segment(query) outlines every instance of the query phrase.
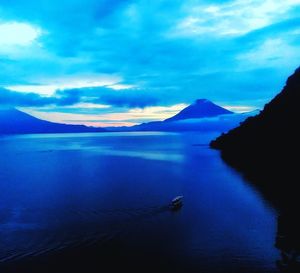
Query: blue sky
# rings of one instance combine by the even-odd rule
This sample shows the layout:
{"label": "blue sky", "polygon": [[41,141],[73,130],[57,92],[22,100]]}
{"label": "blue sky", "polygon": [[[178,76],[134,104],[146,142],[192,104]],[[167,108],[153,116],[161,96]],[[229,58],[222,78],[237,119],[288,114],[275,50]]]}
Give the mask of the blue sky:
{"label": "blue sky", "polygon": [[54,121],[97,126],[128,125],[167,118],[198,98],[207,98],[234,111],[244,111],[260,108],[277,93],[281,90],[287,77],[300,65],[300,0],[232,0],[184,0],[51,0],[0,0],[0,107],[12,106],[20,108],[39,117]]}

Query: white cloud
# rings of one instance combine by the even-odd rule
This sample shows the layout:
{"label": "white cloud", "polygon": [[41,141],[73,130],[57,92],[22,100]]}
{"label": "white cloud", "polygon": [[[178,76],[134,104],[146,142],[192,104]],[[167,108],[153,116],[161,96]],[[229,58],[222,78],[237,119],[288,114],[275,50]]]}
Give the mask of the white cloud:
{"label": "white cloud", "polygon": [[39,80],[38,84],[34,85],[15,85],[5,86],[5,88],[15,91],[24,92],[32,92],[44,95],[52,95],[56,90],[60,90],[78,88],[84,88],[106,86],[110,86],[111,88],[116,87],[113,89],[119,89],[117,88],[124,85],[119,84],[122,80],[121,76],[116,75],[100,74],[90,74],[88,75],[80,75],[64,76],[60,78],[55,78],[45,79]]}
{"label": "white cloud", "polygon": [[41,44],[38,39],[41,35],[45,33],[38,27],[27,23],[13,22],[0,22],[0,56],[4,56],[4,57],[17,60],[30,58],[32,59],[44,56],[45,53]]}
{"label": "white cloud", "polygon": [[124,90],[133,88],[137,87],[135,85],[123,84],[112,84],[114,85],[110,85],[106,86],[114,90]]}
{"label": "white cloud", "polygon": [[293,69],[299,65],[300,59],[300,53],[298,47],[290,45],[284,40],[276,38],[278,39],[269,39],[257,47],[245,53],[241,54],[236,57],[238,61],[240,66],[243,67],[254,68],[258,66],[263,67],[290,67],[290,69]]}
{"label": "white cloud", "polygon": [[7,46],[5,45],[12,46],[16,45],[23,46],[28,46],[40,36],[42,32],[39,28],[32,25],[26,23],[14,22],[7,22],[5,23],[0,23],[0,46]]}
{"label": "white cloud", "polygon": [[228,36],[242,35],[288,18],[290,9],[300,5],[300,0],[287,0],[283,1],[273,0],[267,0],[263,1],[259,0],[237,0],[228,3],[216,5],[210,5],[186,6],[185,11],[187,15],[177,24],[176,28],[172,31],[171,35],[176,36],[192,36],[205,35]]}
{"label": "white cloud", "polygon": [[243,113],[252,111],[258,109],[253,106],[249,106],[245,105],[241,106],[242,105],[225,105],[221,106],[231,111],[238,113]]}

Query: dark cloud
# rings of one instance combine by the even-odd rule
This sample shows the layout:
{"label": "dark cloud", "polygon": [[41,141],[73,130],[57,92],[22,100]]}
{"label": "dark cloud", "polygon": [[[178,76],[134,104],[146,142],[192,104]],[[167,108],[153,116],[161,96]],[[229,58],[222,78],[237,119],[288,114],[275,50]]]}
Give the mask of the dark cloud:
{"label": "dark cloud", "polygon": [[23,93],[12,91],[2,88],[0,88],[0,106],[29,107],[35,106],[36,107],[54,104],[57,102],[56,98],[50,97],[43,97],[38,94],[32,93]]}
{"label": "dark cloud", "polygon": [[149,91],[136,89],[132,88],[133,89],[113,90],[112,88],[102,87],[95,87],[91,88],[72,89],[66,90],[60,90],[55,93],[55,96],[60,99],[61,102],[73,104],[78,102],[109,105],[117,107],[136,108],[143,108],[147,106],[152,106],[156,105],[161,100],[153,96]]}
{"label": "dark cloud", "polygon": [[[99,102],[115,106],[133,108],[143,108],[147,106],[152,106],[157,105],[159,100],[156,98],[152,96],[133,94],[127,95],[129,94],[117,94],[119,95],[106,94],[100,98]],[[99,101],[95,101],[96,103]]]}
{"label": "dark cloud", "polygon": [[79,89],[73,89],[69,91],[59,90],[54,94],[54,98],[56,99],[56,105],[59,106],[68,106],[76,104],[81,102],[82,98],[81,97],[81,93]]}
{"label": "dark cloud", "polygon": [[62,92],[55,96],[42,96],[36,93],[18,92],[10,90],[4,88],[0,88],[0,105],[4,106],[23,107],[39,107],[52,105],[61,106],[68,106],[73,105],[80,102],[80,97],[79,92],[74,91],[72,96],[67,95]]}
{"label": "dark cloud", "polygon": [[[71,106],[80,103],[102,104],[116,107],[133,108],[144,108],[144,107],[157,105],[159,100],[146,91],[131,89],[119,90],[117,91],[110,88],[102,87],[96,87],[94,88],[87,88],[75,89],[59,90],[52,96],[44,96],[34,93],[25,93],[13,91],[4,88],[0,88],[0,105],[4,106],[25,107],[37,107],[53,105],[58,107],[67,106]],[[74,107],[74,112],[77,112]]]}

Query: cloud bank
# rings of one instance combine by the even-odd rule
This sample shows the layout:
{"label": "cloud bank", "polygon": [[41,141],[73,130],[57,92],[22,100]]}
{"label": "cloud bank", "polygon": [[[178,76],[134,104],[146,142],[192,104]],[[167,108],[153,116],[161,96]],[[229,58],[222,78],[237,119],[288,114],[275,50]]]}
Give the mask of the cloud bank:
{"label": "cloud bank", "polygon": [[[206,98],[220,104],[235,107],[261,107],[281,89],[287,76],[300,64],[299,38],[300,16],[300,0],[279,1],[275,0],[199,0],[174,1],[159,0],[155,1],[141,0],[64,0],[58,2],[45,0],[11,1],[2,0],[0,4],[0,33],[11,33],[0,37],[0,103],[23,107],[40,107],[40,111],[47,109],[48,116],[59,111],[70,111],[72,105],[108,105],[110,111],[120,111],[121,107],[124,113],[137,108],[168,106],[191,102],[199,98]],[[84,112],[88,113],[88,109],[72,107],[73,114]],[[90,109],[95,112],[96,106]]]}

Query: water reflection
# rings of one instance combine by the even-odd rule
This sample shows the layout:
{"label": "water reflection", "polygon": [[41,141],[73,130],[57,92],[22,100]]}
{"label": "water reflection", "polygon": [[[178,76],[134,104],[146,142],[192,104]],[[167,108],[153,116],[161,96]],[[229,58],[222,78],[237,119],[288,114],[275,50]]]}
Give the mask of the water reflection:
{"label": "water reflection", "polygon": [[277,266],[280,272],[284,272],[295,273],[300,272],[300,232],[299,211],[290,210],[288,211],[283,211],[278,217],[278,222],[276,239],[275,246],[279,249],[281,253],[281,257],[277,262]]}
{"label": "water reflection", "polygon": [[274,247],[280,251],[279,256],[275,263],[278,270],[283,273],[300,273],[300,240],[299,201],[299,191],[296,183],[291,183],[299,180],[299,175],[291,160],[285,159],[286,163],[280,159],[277,167],[273,166],[270,162],[266,162],[264,166],[259,165],[248,169],[241,169],[233,165],[224,158],[222,159],[237,171],[240,172],[245,179],[251,185],[275,208],[278,214],[277,219],[277,228],[276,235],[274,239]]}

